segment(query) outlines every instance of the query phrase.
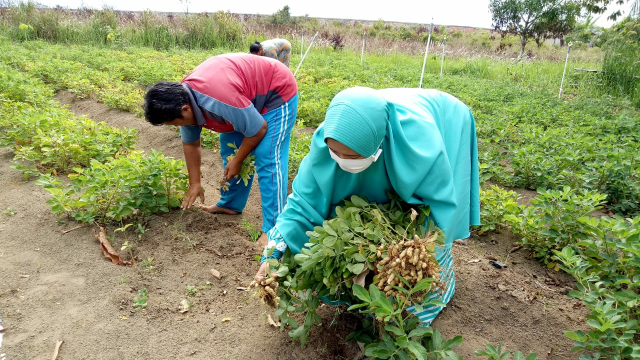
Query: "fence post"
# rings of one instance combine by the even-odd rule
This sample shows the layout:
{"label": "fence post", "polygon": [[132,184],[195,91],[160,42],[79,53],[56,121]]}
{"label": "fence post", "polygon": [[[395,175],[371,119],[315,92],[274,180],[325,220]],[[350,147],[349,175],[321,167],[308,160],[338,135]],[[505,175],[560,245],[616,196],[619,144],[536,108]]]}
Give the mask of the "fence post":
{"label": "fence post", "polygon": [[313,44],[319,32],[316,32],[316,33],[312,39],[309,46],[307,50],[304,54],[299,64],[294,73],[294,77],[295,77],[298,71],[307,55]]}
{"label": "fence post", "polygon": [[445,34],[444,39],[442,44],[443,48],[442,53],[441,66],[440,77],[442,77],[443,73],[443,68],[445,53],[446,40],[446,36]]}
{"label": "fence post", "polygon": [[363,41],[361,57],[361,66],[363,62],[364,51],[365,47],[365,32],[363,29]]}
{"label": "fence post", "polygon": [[563,86],[565,78],[568,62],[570,51],[572,44],[572,42],[569,42],[568,47],[567,55],[564,68],[561,84],[559,92],[559,98],[560,100],[563,90]]}
{"label": "fence post", "polygon": [[430,27],[427,44],[426,47],[425,54],[423,62],[422,70],[420,79],[419,88],[422,88],[422,84],[425,68],[430,42],[432,32],[433,28],[433,19]]}

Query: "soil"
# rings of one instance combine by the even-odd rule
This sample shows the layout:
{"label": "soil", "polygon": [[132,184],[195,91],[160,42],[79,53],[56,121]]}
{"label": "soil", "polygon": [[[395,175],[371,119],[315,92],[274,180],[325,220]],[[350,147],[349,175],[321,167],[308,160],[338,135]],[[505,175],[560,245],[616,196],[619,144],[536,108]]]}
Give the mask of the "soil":
{"label": "soil", "polygon": [[[328,305],[322,307],[323,324],[313,331],[310,342],[303,348],[267,322],[268,308],[241,288],[248,286],[258,267],[254,257],[261,251],[241,226],[243,217],[256,226],[260,226],[260,207],[258,189],[253,189],[245,212],[241,216],[212,215],[197,209],[151,217],[141,240],[131,231],[125,235],[133,244],[137,266],[118,266],[105,259],[90,226],[62,234],[79,225],[70,219],[55,217],[45,203],[49,196],[43,188],[23,179],[20,173],[10,167],[12,155],[9,149],[0,150],[0,324],[6,329],[0,351],[7,359],[51,359],[57,340],[64,340],[57,359],[357,359],[362,357],[358,344],[342,340],[357,326],[357,318]],[[476,358],[474,352],[488,344],[503,344],[506,349],[537,353],[540,359],[574,359],[578,356],[570,352],[573,343],[561,331],[583,329],[586,311],[579,301],[565,297],[573,283],[570,277],[547,269],[522,250],[509,254],[516,239],[510,232],[470,238],[468,245],[455,245],[453,250],[457,284],[455,297],[433,324],[447,339],[461,334],[465,342],[454,350],[465,358]],[[176,132],[166,127],[153,127],[129,113],[113,110],[92,100],[76,99],[72,94],[60,93],[57,98],[77,114],[85,114],[96,121],[104,121],[113,126],[139,129],[139,148],[148,151],[153,148],[173,157],[182,158],[181,142]],[[204,184],[209,204],[217,199],[217,184],[222,172],[219,154],[203,151]],[[148,305],[143,309],[134,309],[134,299],[143,287],[148,290]],[[192,307],[185,314],[179,311],[182,299],[192,302]],[[492,257],[509,266],[498,270],[488,263]],[[113,242],[117,250],[126,238],[119,232]],[[222,275],[221,279],[213,278],[209,269],[217,269]],[[151,266],[144,266],[141,261],[151,259]],[[114,226],[107,228],[108,235],[113,236]],[[187,286],[196,287],[189,296]]]}

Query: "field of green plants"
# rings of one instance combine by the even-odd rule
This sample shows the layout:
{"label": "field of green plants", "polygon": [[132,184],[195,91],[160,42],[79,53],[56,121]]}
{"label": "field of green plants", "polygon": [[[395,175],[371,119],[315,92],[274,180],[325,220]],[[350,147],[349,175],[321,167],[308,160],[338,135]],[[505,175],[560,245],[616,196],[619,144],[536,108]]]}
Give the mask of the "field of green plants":
{"label": "field of green plants", "polygon": [[[573,68],[594,68],[600,65],[586,60],[570,60],[564,95],[557,97],[564,64],[560,62],[526,61],[519,62],[483,57],[445,58],[443,76],[439,54],[428,57],[423,87],[448,91],[468,105],[476,118],[482,183],[482,226],[475,231],[481,235],[491,232],[510,231],[517,235],[520,243],[547,267],[573,275],[578,287],[568,295],[582,300],[589,309],[587,330],[564,329],[583,359],[640,359],[640,160],[640,111],[631,98],[608,90],[607,81],[594,73],[573,71]],[[74,115],[55,101],[55,92],[66,89],[80,98],[92,98],[113,108],[142,116],[141,105],[145,88],[160,80],[178,81],[206,58],[218,54],[246,49],[232,46],[203,50],[173,48],[163,51],[106,41],[102,46],[53,43],[28,39],[28,27],[0,36],[0,145],[14,149],[14,167],[50,191],[49,204],[55,214],[66,214],[83,223],[140,224],[148,215],[177,209],[188,182],[183,161],[166,158],[159,152],[144,154],[136,149],[136,136],[133,130],[118,130]],[[361,64],[360,53],[349,49],[334,51],[330,46],[313,47],[297,76],[300,97],[297,130],[290,147],[291,178],[308,150],[311,135],[304,129],[318,126],[333,95],[350,86],[389,87],[418,87],[422,62],[421,55],[368,53]],[[445,347],[432,347],[436,332],[420,332],[425,352],[402,351],[409,358],[440,358],[455,357],[449,348],[459,340],[453,340]],[[526,205],[519,205],[516,189],[536,190],[539,194]],[[491,346],[478,353],[490,359],[502,358],[502,352]],[[215,149],[217,138],[209,133],[202,143]],[[361,299],[373,301],[366,289],[358,289]],[[298,66],[300,55],[292,56],[291,68]],[[602,210],[606,216],[594,217],[595,210]],[[392,346],[405,346],[395,337]],[[379,351],[380,358],[388,358],[390,353]]]}

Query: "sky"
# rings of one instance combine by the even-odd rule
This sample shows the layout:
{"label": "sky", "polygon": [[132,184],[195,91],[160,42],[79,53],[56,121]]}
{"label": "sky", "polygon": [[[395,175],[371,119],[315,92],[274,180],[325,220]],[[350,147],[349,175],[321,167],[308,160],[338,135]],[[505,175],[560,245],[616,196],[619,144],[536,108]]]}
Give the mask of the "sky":
{"label": "sky", "polygon": [[[67,8],[75,8],[84,7],[100,9],[106,6],[119,10],[139,11],[148,9],[160,12],[194,12],[213,12],[221,10],[235,13],[271,15],[286,5],[290,7],[291,16],[303,16],[307,15],[311,17],[368,20],[378,20],[428,24],[432,22],[438,25],[453,25],[491,28],[491,15],[488,9],[489,0],[449,0],[445,1],[423,0],[393,0],[389,1],[373,0],[364,1],[342,0],[244,0],[228,1],[194,0],[185,1],[174,0],[36,0],[41,4],[52,7],[58,5]],[[606,20],[608,13],[600,16],[595,24],[599,26],[608,27],[612,25],[611,21]],[[627,14],[630,6],[627,2],[622,8]],[[619,8],[612,5],[612,9]]]}

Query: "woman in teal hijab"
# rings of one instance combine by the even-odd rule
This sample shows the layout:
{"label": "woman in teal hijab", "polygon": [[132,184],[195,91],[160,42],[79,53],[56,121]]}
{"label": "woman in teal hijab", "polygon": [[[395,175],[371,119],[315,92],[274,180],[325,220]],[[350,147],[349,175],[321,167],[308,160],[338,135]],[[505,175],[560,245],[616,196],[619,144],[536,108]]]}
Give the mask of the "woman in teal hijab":
{"label": "woman in teal hijab", "polygon": [[[325,120],[314,133],[309,154],[303,160],[293,184],[293,191],[275,226],[268,234],[269,241],[265,253],[269,253],[274,247],[271,257],[279,259],[287,248],[297,255],[309,238],[304,234],[335,214],[334,209],[344,199],[354,195],[363,196],[376,203],[388,203],[387,191],[393,191],[409,204],[423,204],[431,207],[431,218],[445,234],[445,245],[436,249],[436,256],[441,268],[441,279],[446,283],[446,293],[435,296],[446,303],[453,297],[455,285],[451,248],[454,240],[470,236],[469,225],[480,225],[479,204],[479,183],[475,121],[468,107],[451,95],[435,90],[401,88],[376,90],[362,87],[345,89],[334,97],[326,113]],[[443,308],[433,305],[416,314],[424,324],[429,324]],[[264,260],[256,276],[259,281],[269,268]]]}

